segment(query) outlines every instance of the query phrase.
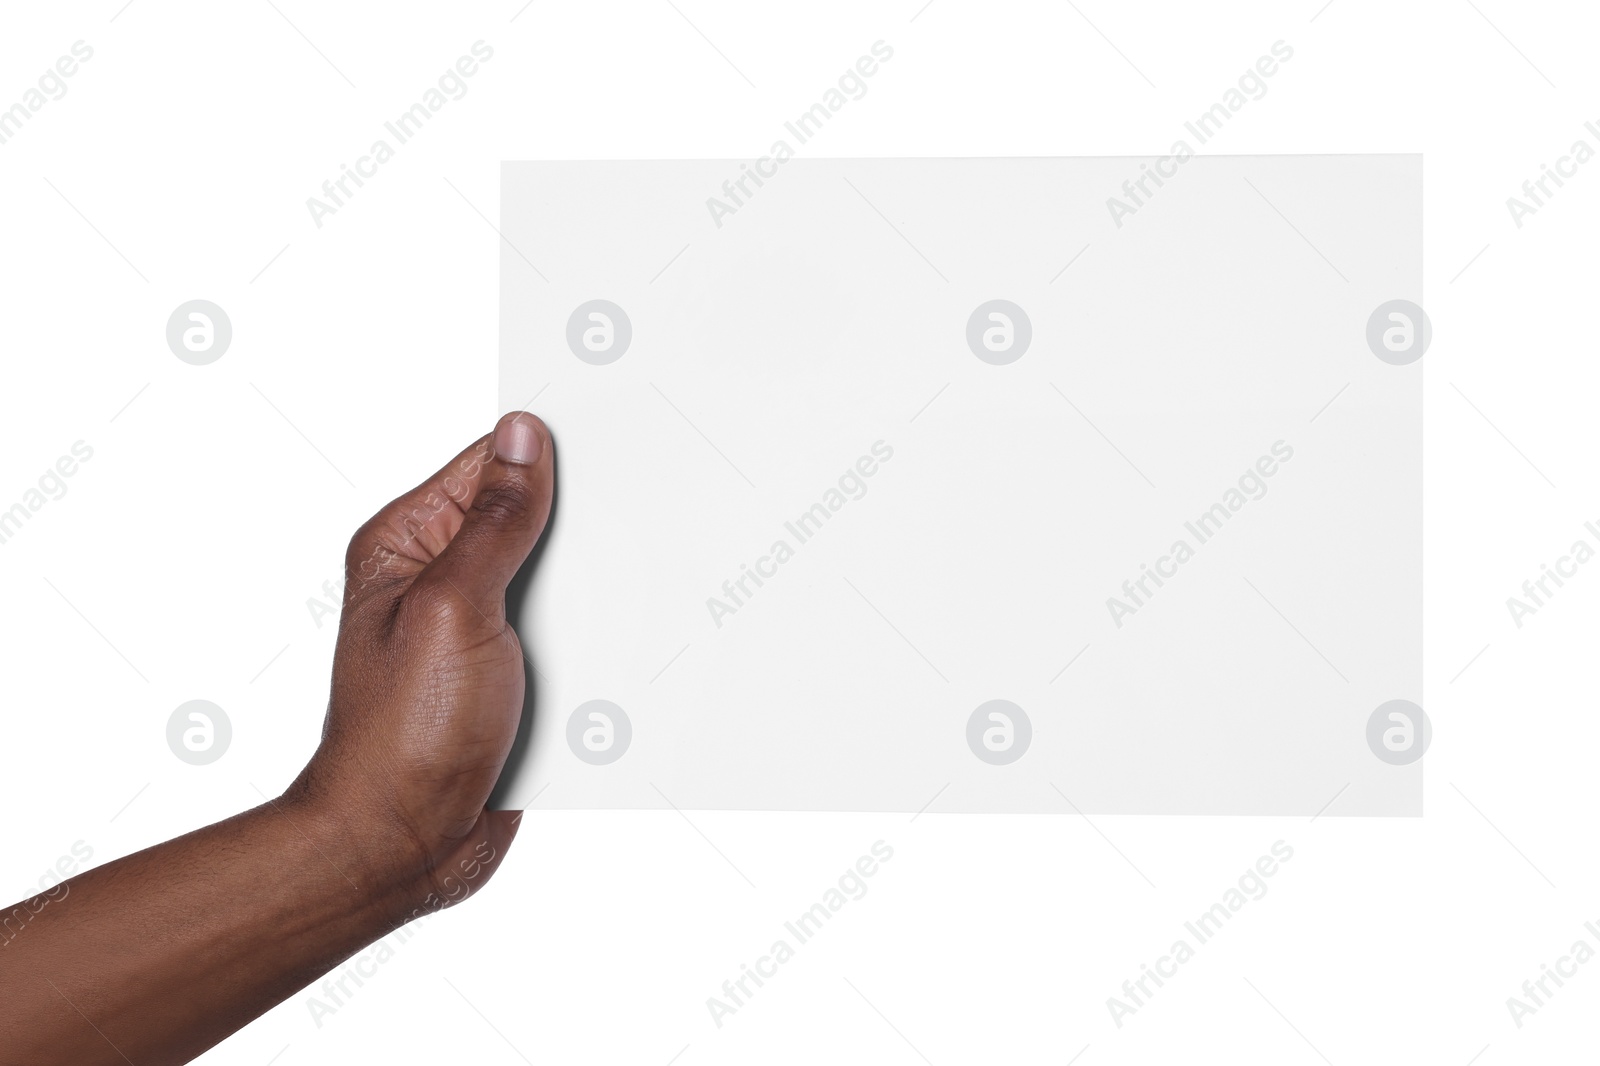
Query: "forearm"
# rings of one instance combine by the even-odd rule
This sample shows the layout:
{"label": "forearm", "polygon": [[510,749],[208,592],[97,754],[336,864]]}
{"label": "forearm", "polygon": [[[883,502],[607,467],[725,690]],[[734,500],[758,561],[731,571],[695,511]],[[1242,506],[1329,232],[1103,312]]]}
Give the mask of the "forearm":
{"label": "forearm", "polygon": [[529,556],[550,512],[555,467],[547,429],[531,416],[514,412],[428,480],[382,509],[351,539],[329,709],[319,749],[282,799],[86,873],[0,914],[0,1066],[165,1066],[186,1062],[368,945],[413,918],[465,899],[492,878],[515,835],[519,814],[485,809],[523,716],[525,656],[504,615],[505,586]]}
{"label": "forearm", "polygon": [[200,1053],[374,940],[425,910],[427,876],[380,836],[362,836],[346,818],[303,802],[280,800],[88,872],[8,911],[0,948],[0,1062],[7,1066],[182,1063]]}

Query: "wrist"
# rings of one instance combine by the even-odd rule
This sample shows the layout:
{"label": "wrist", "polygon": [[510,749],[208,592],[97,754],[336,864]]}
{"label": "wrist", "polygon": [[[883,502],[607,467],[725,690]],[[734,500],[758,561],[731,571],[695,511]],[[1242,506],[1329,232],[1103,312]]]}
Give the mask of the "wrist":
{"label": "wrist", "polygon": [[304,774],[283,795],[269,804],[271,815],[304,844],[313,867],[320,867],[339,880],[371,922],[388,929],[418,918],[432,888],[430,873],[433,861],[422,843],[392,816],[354,798],[311,787]]}
{"label": "wrist", "polygon": [[506,812],[482,812],[473,825],[457,838],[428,840],[403,815],[368,796],[350,795],[316,784],[310,767],[273,805],[278,814],[301,833],[317,855],[378,911],[389,916],[391,928],[460,902],[480,889],[497,869],[517,830],[516,817]]}

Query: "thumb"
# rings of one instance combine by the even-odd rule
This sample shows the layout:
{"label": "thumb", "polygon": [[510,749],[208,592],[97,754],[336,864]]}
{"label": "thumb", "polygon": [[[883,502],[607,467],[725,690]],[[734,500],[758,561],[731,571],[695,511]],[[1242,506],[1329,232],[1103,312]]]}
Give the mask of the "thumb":
{"label": "thumb", "polygon": [[545,527],[551,508],[554,483],[553,449],[549,430],[540,419],[524,411],[503,415],[492,436],[494,454],[483,467],[470,500],[458,501],[466,513],[456,534],[416,579],[418,584],[438,582],[464,595],[481,608],[502,602],[506,586],[529,555]]}

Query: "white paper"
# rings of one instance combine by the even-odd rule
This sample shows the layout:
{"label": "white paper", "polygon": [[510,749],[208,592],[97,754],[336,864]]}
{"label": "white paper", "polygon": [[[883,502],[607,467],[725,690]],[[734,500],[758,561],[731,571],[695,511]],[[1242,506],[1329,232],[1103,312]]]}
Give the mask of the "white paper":
{"label": "white paper", "polygon": [[737,186],[751,161],[513,162],[502,168],[500,408],[535,410],[555,433],[560,489],[546,544],[512,597],[513,619],[536,667],[519,745],[495,799],[504,807],[1245,814],[1418,815],[1422,763],[1381,759],[1368,735],[1375,711],[1389,700],[1421,701],[1421,362],[1375,355],[1368,323],[1391,300],[1422,304],[1420,156],[1277,156],[1191,158],[788,160]]}

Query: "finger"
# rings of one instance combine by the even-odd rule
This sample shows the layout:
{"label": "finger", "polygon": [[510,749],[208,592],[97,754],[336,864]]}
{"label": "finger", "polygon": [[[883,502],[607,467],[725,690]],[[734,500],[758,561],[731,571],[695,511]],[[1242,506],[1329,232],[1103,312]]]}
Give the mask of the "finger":
{"label": "finger", "polygon": [[547,427],[533,415],[521,411],[503,416],[492,435],[493,455],[483,467],[470,500],[464,503],[465,515],[450,541],[416,578],[418,583],[442,582],[483,610],[503,602],[505,588],[532,550],[547,522],[552,500],[554,469],[551,441]]}
{"label": "finger", "polygon": [[485,465],[493,454],[492,437],[484,436],[475,441],[427,480],[379,509],[353,536],[346,554],[346,582],[347,596],[382,576],[413,576],[422,570],[452,540],[465,518],[467,504],[476,493]]}

